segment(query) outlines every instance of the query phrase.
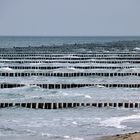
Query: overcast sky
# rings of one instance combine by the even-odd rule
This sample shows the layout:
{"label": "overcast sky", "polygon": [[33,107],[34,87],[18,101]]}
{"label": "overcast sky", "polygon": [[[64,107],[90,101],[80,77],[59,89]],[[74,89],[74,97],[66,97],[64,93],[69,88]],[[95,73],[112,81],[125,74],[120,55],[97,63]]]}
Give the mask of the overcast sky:
{"label": "overcast sky", "polygon": [[0,35],[30,35],[53,36],[66,36],[64,35],[71,36],[107,36],[114,35],[112,36],[127,35],[140,35],[140,0],[0,0]]}

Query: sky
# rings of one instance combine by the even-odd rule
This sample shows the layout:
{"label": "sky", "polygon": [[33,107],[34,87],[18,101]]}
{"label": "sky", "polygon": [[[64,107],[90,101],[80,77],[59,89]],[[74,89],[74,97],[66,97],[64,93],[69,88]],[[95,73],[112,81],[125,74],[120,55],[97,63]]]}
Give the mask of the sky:
{"label": "sky", "polygon": [[16,35],[24,36],[29,35],[36,36],[140,36],[140,0],[0,0],[0,35],[6,35],[13,36],[11,35],[18,36]]}

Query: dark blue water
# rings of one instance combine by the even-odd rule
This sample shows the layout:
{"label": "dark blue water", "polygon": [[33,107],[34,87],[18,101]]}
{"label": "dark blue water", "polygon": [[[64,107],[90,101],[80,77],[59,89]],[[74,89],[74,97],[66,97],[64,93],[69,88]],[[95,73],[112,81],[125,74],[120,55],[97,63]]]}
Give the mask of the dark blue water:
{"label": "dark blue water", "polygon": [[140,37],[37,37],[39,36],[35,37],[30,36],[28,37],[29,36],[25,37],[27,36],[21,37],[23,36],[19,37],[17,36],[9,37],[11,36],[4,37],[4,36],[2,37],[1,35],[0,40],[0,47],[9,47],[7,48],[15,46],[16,47],[26,47],[30,45],[30,46],[34,46],[49,45],[54,45],[71,44],[77,43],[77,44],[81,43],[79,44],[88,43],[102,43],[106,42],[121,41],[128,41],[139,40],[140,42]]}

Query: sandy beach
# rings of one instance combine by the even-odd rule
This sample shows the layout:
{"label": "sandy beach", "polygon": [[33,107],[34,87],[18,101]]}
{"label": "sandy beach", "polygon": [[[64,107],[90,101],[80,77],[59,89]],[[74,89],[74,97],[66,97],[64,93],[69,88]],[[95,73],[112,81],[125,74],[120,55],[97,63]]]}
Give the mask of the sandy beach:
{"label": "sandy beach", "polygon": [[140,140],[140,132],[134,132],[134,133],[120,134],[118,134],[114,136],[109,136],[101,138],[101,140]]}

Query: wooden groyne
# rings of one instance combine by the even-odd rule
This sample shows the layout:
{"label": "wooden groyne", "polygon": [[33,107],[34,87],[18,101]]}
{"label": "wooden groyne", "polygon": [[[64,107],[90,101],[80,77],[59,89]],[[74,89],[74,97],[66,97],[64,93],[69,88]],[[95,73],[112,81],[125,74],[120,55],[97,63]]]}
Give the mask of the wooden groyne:
{"label": "wooden groyne", "polygon": [[114,88],[140,88],[140,84],[36,84],[36,86],[38,86],[42,88],[51,89],[67,89],[74,88],[89,87],[99,87]]}
{"label": "wooden groyne", "polygon": [[140,103],[138,102],[135,103],[131,102],[101,102],[85,103],[76,102],[72,103],[46,103],[47,102],[43,103],[29,103],[23,102],[25,103],[0,103],[0,108],[13,107],[31,108],[32,109],[61,109],[70,108],[85,107],[92,107],[101,108],[106,107],[121,108],[140,108]]}
{"label": "wooden groyne", "polygon": [[110,64],[115,64],[128,63],[132,63],[136,64],[138,63],[139,65],[140,61],[140,60],[119,60],[121,61],[117,60],[108,60],[110,61],[104,60],[85,60],[87,61],[83,60],[78,60],[80,61],[74,60],[0,60],[0,63],[16,63],[20,64],[25,63],[69,63],[73,64],[78,63],[96,63],[101,64],[99,63]]}
{"label": "wooden groyne", "polygon": [[39,70],[43,70],[58,69],[62,69],[60,68],[66,69],[70,68],[81,69],[127,69],[136,68],[140,68],[140,67],[136,66],[6,66],[8,67],[4,66],[0,66],[0,68],[8,68],[6,67],[13,69],[24,69]]}
{"label": "wooden groyne", "polygon": [[137,52],[133,53],[132,51],[132,53],[128,52],[124,53],[126,52],[117,52],[119,53],[112,52],[104,53],[106,52],[102,53],[93,53],[95,52],[91,53],[76,53],[72,52],[72,53],[70,52],[66,53],[62,52],[62,53],[53,52],[53,55],[51,51],[51,53],[44,52],[34,51],[35,52],[29,51],[25,51],[27,52],[21,51],[17,51],[19,52],[13,51],[0,51],[0,57],[23,57],[34,56],[49,57],[61,57],[66,56],[85,57],[107,57],[111,56],[122,57],[140,57],[140,53],[139,52],[135,53]]}
{"label": "wooden groyne", "polygon": [[56,73],[52,72],[54,73],[37,72],[18,72],[14,73],[10,72],[7,72],[3,73],[5,72],[0,72],[0,76],[15,77],[21,77],[36,76],[46,76],[50,77],[48,76],[61,77],[74,77],[89,76],[98,76],[111,77],[118,76],[116,77],[121,76],[121,77],[128,76],[140,76],[140,73],[121,73],[123,72],[119,73],[118,72],[112,73],[104,73],[106,72],[102,73],[98,73],[100,72],[96,73],[97,72],[92,73],[85,73],[81,72],[75,73]]}
{"label": "wooden groyne", "polygon": [[30,57],[32,56],[28,57],[19,57],[16,56],[12,57],[0,57],[0,59],[16,60],[24,60],[22,59],[27,60],[88,60],[92,59],[101,60],[101,59],[108,60],[140,60],[140,57]]}
{"label": "wooden groyne", "polygon": [[24,87],[26,85],[22,84],[15,84],[11,83],[13,84],[7,83],[2,83],[1,85],[0,83],[0,87],[1,89],[6,88],[11,88]]}
{"label": "wooden groyne", "polygon": [[24,87],[25,86],[37,86],[41,88],[48,89],[69,89],[74,88],[89,87],[98,87],[113,88],[140,88],[140,84],[27,84],[29,85],[23,84],[13,84],[5,83],[1,83],[0,86],[1,89],[8,88]]}

